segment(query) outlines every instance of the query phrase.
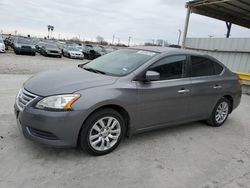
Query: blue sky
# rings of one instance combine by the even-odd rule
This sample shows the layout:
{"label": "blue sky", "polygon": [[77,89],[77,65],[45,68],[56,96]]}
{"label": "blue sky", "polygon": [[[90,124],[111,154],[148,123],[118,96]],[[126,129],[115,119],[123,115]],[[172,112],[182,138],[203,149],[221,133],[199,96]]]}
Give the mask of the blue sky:
{"label": "blue sky", "polygon": [[[53,34],[54,37],[69,38],[76,36],[86,39],[90,39],[94,40],[98,35],[103,36],[106,40],[111,40],[114,33],[117,40],[127,41],[128,37],[132,37],[132,43],[138,43],[152,40],[153,39],[163,39],[173,43],[177,42],[179,29],[183,30],[186,12],[185,5],[186,0],[154,0],[150,1],[140,0],[54,0],[0,0],[0,6],[1,14],[0,31],[12,33],[16,30],[21,34],[29,34],[39,36],[43,36],[47,35],[47,29],[46,27],[49,23],[55,27]],[[223,37],[226,32],[226,27],[224,22],[198,15],[192,14],[189,27],[188,37],[207,37],[211,35],[215,37]],[[234,25],[232,27],[232,37],[250,37],[250,30]]]}

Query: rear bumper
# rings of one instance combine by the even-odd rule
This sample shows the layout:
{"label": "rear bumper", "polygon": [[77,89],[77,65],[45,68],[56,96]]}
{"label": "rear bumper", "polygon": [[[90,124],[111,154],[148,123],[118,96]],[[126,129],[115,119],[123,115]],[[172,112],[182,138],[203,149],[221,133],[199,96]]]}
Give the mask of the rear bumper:
{"label": "rear bumper", "polygon": [[27,107],[21,112],[15,104],[14,109],[16,116],[17,125],[25,137],[31,140],[47,145],[55,147],[73,147],[77,146],[78,136],[80,130],[83,122],[82,115],[81,111],[57,112],[51,112],[40,110],[31,107]]}
{"label": "rear bumper", "polygon": [[233,101],[233,109],[232,110],[236,109],[240,104],[242,95],[242,90],[239,90],[235,95]]}

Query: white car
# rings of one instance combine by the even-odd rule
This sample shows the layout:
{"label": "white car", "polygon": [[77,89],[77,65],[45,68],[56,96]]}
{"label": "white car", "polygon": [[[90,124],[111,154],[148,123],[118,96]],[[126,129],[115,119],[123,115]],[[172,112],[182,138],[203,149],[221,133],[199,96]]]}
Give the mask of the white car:
{"label": "white car", "polygon": [[67,46],[69,47],[65,47],[63,50],[63,54],[65,57],[79,59],[84,59],[84,57],[83,53],[76,48],[77,47],[71,46]]}
{"label": "white car", "polygon": [[0,38],[0,52],[5,52],[5,45],[3,39],[4,38]]}

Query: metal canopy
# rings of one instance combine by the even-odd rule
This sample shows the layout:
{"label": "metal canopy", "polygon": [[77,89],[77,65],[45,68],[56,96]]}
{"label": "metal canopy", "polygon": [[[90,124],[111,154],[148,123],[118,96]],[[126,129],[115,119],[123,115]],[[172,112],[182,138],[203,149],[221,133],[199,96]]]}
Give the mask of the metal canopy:
{"label": "metal canopy", "polygon": [[183,36],[182,47],[185,47],[185,43],[189,21],[190,13],[194,13],[221,20],[226,22],[227,30],[227,38],[229,37],[232,23],[241,26],[245,27],[250,29],[250,0],[194,0],[186,3],[187,12],[184,31]]}
{"label": "metal canopy", "polygon": [[248,0],[195,0],[186,3],[186,7],[190,7],[191,8],[191,12],[210,17],[224,21],[228,22],[248,28],[250,28],[250,1]]}

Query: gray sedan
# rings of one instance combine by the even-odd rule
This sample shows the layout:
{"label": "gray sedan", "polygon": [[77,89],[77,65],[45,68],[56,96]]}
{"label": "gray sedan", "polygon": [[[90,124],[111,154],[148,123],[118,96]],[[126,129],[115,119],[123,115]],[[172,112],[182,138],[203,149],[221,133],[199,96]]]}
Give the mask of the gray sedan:
{"label": "gray sedan", "polygon": [[50,43],[43,43],[40,49],[40,53],[45,56],[50,56],[57,57],[61,58],[62,56],[61,51],[56,44]]}
{"label": "gray sedan", "polygon": [[18,124],[26,138],[48,145],[58,147],[72,147],[79,146],[91,154],[96,155],[107,154],[116,148],[124,136],[130,136],[137,133],[193,121],[204,120],[210,125],[216,127],[221,126],[226,120],[229,114],[239,105],[241,97],[241,82],[238,76],[232,72],[217,60],[207,55],[203,55],[186,50],[157,47],[134,47],[115,51],[94,60],[86,64],[71,68],[40,73],[26,81],[16,97],[15,112]]}

